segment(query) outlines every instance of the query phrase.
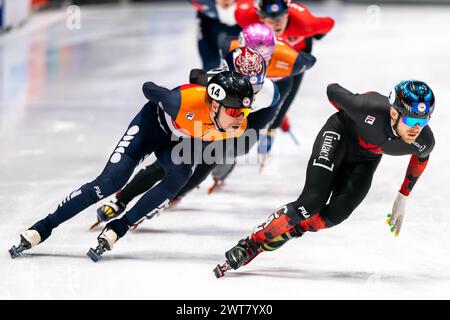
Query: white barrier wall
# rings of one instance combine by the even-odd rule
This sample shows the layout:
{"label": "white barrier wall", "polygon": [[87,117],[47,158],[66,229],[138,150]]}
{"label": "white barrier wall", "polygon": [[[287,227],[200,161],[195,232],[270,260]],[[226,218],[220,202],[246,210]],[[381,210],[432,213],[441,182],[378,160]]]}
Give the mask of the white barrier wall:
{"label": "white barrier wall", "polygon": [[27,19],[30,13],[30,9],[31,5],[30,0],[0,0],[0,29],[5,29],[11,27],[15,27],[19,25]]}

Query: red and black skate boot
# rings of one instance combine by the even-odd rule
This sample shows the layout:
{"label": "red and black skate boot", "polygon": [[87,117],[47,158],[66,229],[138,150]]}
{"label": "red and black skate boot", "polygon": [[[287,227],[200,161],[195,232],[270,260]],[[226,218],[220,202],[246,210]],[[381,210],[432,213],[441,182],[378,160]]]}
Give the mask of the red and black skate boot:
{"label": "red and black skate boot", "polygon": [[254,259],[257,255],[263,251],[263,249],[260,245],[256,243],[249,237],[240,240],[237,245],[232,248],[225,253],[226,261],[223,265],[217,265],[214,271],[217,278],[223,277],[225,274],[225,272],[231,269],[236,270],[242,266],[247,264]]}

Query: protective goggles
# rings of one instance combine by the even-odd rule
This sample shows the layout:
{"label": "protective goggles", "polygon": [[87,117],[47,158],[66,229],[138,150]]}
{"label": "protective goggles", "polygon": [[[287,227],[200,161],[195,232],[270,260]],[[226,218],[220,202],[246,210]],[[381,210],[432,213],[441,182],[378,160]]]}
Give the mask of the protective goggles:
{"label": "protective goggles", "polygon": [[245,119],[249,114],[250,112],[250,108],[230,108],[223,105],[221,106],[224,108],[225,114],[233,118],[237,118],[241,116],[241,114],[243,114]]}
{"label": "protective goggles", "polygon": [[415,118],[406,116],[402,116],[402,122],[406,125],[410,127],[413,127],[417,125],[418,124],[421,128],[425,127],[428,123],[430,119],[430,117],[424,118]]}

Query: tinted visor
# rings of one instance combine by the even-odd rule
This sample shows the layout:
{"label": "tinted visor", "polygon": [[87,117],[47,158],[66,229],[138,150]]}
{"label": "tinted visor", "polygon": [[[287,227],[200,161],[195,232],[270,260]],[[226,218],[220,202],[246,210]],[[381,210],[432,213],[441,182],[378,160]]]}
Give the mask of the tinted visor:
{"label": "tinted visor", "polygon": [[241,116],[241,114],[243,114],[245,119],[245,117],[247,117],[250,112],[250,108],[228,108],[225,106],[223,106],[224,108],[225,113],[229,116],[233,118],[237,118]]}
{"label": "tinted visor", "polygon": [[417,125],[418,124],[421,128],[425,127],[428,123],[430,119],[430,117],[424,118],[415,118],[406,116],[402,116],[402,122],[406,125],[410,127],[413,127]]}

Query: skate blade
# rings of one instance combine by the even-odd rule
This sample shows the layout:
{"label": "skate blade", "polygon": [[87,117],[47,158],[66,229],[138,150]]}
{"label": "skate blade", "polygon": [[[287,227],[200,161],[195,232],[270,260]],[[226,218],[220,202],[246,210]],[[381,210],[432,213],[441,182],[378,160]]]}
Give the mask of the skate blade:
{"label": "skate blade", "polygon": [[20,257],[21,251],[18,250],[18,247],[14,246],[12,246],[10,250],[9,248],[9,253],[12,259],[14,259],[18,257],[19,255]]}
{"label": "skate blade", "polygon": [[93,262],[97,262],[102,259],[102,255],[98,253],[95,249],[92,248],[91,247],[87,253],[87,255]]}
{"label": "skate blade", "polygon": [[223,265],[219,265],[219,263],[213,270],[216,277],[216,278],[220,278],[223,277],[228,270],[231,270],[231,268],[227,261]]}
{"label": "skate blade", "polygon": [[213,185],[212,186],[208,188],[208,193],[209,195],[213,193],[213,192],[222,188],[223,186],[223,182],[221,182],[215,181]]}
{"label": "skate blade", "polygon": [[224,270],[223,272],[220,265],[218,264],[213,270],[214,273],[216,278],[218,279],[224,276],[225,274]]}
{"label": "skate blade", "polygon": [[261,154],[258,159],[259,167],[259,174],[262,174],[265,168],[267,160],[268,160],[268,155],[266,154]]}
{"label": "skate blade", "polygon": [[259,170],[259,174],[262,174],[264,170],[265,166],[265,160],[264,162],[260,164]]}
{"label": "skate blade", "polygon": [[293,132],[289,130],[288,132],[290,136],[296,145],[300,145],[299,141],[297,139],[293,133],[291,133]]}
{"label": "skate blade", "polygon": [[216,188],[216,185],[212,185],[214,186],[209,187],[207,191],[208,195],[212,194]]}
{"label": "skate blade", "polygon": [[97,221],[97,222],[90,226],[89,230],[93,230],[94,229],[99,225],[100,225],[102,221]]}
{"label": "skate blade", "polygon": [[144,220],[142,220],[138,222],[131,227],[132,230],[136,230],[139,225],[143,223]]}

